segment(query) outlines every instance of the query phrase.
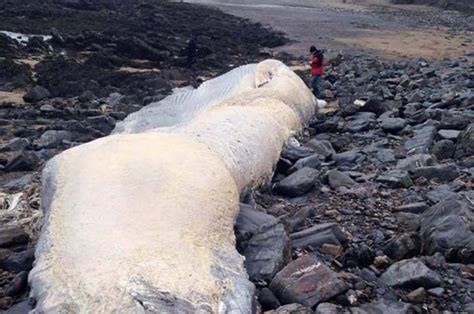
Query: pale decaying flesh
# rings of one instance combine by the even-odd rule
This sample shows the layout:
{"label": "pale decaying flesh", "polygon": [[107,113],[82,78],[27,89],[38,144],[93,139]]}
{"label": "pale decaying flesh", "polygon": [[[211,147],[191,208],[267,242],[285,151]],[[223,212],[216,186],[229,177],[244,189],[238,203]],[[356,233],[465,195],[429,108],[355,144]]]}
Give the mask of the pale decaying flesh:
{"label": "pale decaying flesh", "polygon": [[37,247],[35,267],[30,275],[32,294],[37,300],[36,312],[59,313],[249,313],[253,311],[254,286],[248,279],[243,264],[243,257],[236,252],[233,224],[239,208],[239,194],[243,189],[255,187],[270,177],[284,143],[294,132],[298,132],[314,112],[316,101],[301,79],[284,65],[276,60],[267,60],[257,65],[244,66],[206,83],[196,90],[182,93],[146,107],[119,124],[112,135],[63,152],[48,163],[43,173],[43,209],[45,213],[45,224]]}

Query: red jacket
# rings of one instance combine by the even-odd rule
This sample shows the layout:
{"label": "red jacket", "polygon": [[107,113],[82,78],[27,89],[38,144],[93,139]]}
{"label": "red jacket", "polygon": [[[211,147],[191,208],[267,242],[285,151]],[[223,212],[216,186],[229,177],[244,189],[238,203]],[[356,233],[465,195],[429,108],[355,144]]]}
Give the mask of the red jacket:
{"label": "red jacket", "polygon": [[316,75],[320,75],[321,77],[324,73],[324,68],[322,59],[320,63],[319,57],[315,54],[313,54],[311,64],[311,74],[312,76]]}

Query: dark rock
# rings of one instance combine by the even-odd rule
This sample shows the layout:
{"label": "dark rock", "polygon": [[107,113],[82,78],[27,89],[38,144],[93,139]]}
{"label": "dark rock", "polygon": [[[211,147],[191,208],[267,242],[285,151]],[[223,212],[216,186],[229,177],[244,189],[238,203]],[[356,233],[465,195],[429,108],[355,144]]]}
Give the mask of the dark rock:
{"label": "dark rock", "polygon": [[366,131],[373,128],[375,125],[375,120],[376,116],[374,113],[366,112],[359,112],[353,116],[349,117],[344,127],[344,129],[350,132],[355,133]]}
{"label": "dark rock", "polygon": [[314,248],[319,248],[325,243],[337,245],[341,245],[347,243],[347,236],[342,230],[339,224],[333,223],[325,223],[321,224],[317,224],[307,229],[291,234],[290,237],[295,248],[304,248],[310,246]]}
{"label": "dark rock", "polygon": [[2,248],[19,245],[23,245],[28,244],[29,240],[29,236],[26,233],[21,227],[15,226],[4,226],[0,227],[0,248]]}
{"label": "dark rock", "polygon": [[385,163],[391,163],[396,161],[397,160],[395,156],[395,155],[391,149],[381,149],[377,151],[376,156],[376,157],[380,162]]}
{"label": "dark rock", "polygon": [[425,203],[423,202],[418,202],[416,203],[412,203],[406,204],[399,206],[394,209],[395,212],[407,212],[412,213],[419,214],[423,212],[430,207]]}
{"label": "dark rock", "polygon": [[291,303],[293,304],[289,304],[282,306],[275,310],[274,314],[313,314],[313,311],[309,308],[297,303]]}
{"label": "dark rock", "polygon": [[421,239],[418,233],[406,233],[401,235],[397,235],[390,239],[384,247],[383,250],[386,255],[395,260],[399,260],[406,259],[413,257],[421,253]]}
{"label": "dark rock", "polygon": [[234,230],[236,235],[237,241],[240,245],[249,240],[252,236],[258,232],[261,227],[266,226],[272,226],[277,224],[277,219],[272,216],[262,212],[256,210],[253,206],[246,204],[240,203],[240,209],[239,214],[236,219],[234,226]]}
{"label": "dark rock", "polygon": [[29,146],[31,144],[30,143],[27,139],[23,138],[14,138],[9,141],[1,145],[0,146],[0,152],[13,151],[22,150]]}
{"label": "dark rock", "polygon": [[459,195],[455,195],[440,202],[424,212],[421,217],[421,225],[420,232],[424,245],[424,251],[430,255],[440,251],[448,260],[471,263],[474,259],[474,233],[472,228],[474,221],[474,209],[470,200],[465,196]]}
{"label": "dark rock", "polygon": [[455,164],[443,164],[441,165],[431,166],[425,167],[421,167],[414,169],[410,170],[411,176],[416,179],[420,177],[424,177],[429,180],[434,179],[438,180],[440,182],[448,182],[453,180],[460,176],[460,174]]}
{"label": "dark rock", "polygon": [[466,156],[470,156],[474,155],[474,123],[472,123],[463,131],[459,134],[457,143],[456,148],[455,156],[456,158],[460,158]]}
{"label": "dark rock", "polygon": [[28,313],[33,309],[31,305],[27,302],[29,301],[24,301],[14,305],[7,310],[2,313],[7,314],[24,314]]}
{"label": "dark rock", "polygon": [[408,154],[423,153],[427,153],[433,141],[436,131],[436,127],[430,125],[426,125],[416,130],[415,131],[415,135],[410,139],[405,142],[405,148]]}
{"label": "dark rock", "polygon": [[440,298],[438,297],[442,297],[442,294],[443,296],[445,290],[443,288],[439,287],[438,288],[434,288],[430,289],[427,291],[429,295],[430,295]]}
{"label": "dark rock", "polygon": [[4,169],[9,172],[18,171],[30,171],[34,170],[38,163],[36,156],[32,153],[24,151],[22,151],[14,156],[10,159],[9,160],[5,166]]}
{"label": "dark rock", "polygon": [[441,140],[435,143],[432,148],[432,152],[436,157],[439,160],[447,159],[453,157],[455,150],[455,145],[453,141],[444,139],[446,140]]}
{"label": "dark rock", "polygon": [[350,150],[352,151],[347,151],[345,152],[332,155],[332,159],[340,166],[344,166],[342,165],[349,166],[358,164],[361,162],[366,158],[364,154],[357,150]]}
{"label": "dark rock", "polygon": [[320,303],[316,308],[314,314],[337,314],[341,312],[341,308],[336,305],[331,303]]}
{"label": "dark rock", "polygon": [[276,297],[271,290],[266,287],[259,291],[258,300],[261,306],[263,311],[267,311],[276,309],[281,306],[280,302],[279,301]]}
{"label": "dark rock", "polygon": [[8,252],[3,252],[5,251],[0,252],[0,268],[9,271],[17,272],[24,271],[28,271],[32,269],[32,265],[34,260],[34,248],[28,249],[24,251],[16,253]]}
{"label": "dark rock", "polygon": [[434,164],[434,160],[432,156],[428,154],[414,154],[416,155],[409,156],[403,159],[400,159],[397,164],[397,168],[400,169],[405,170],[409,170],[421,167],[429,166]]}
{"label": "dark rock", "polygon": [[5,295],[8,296],[14,296],[19,294],[23,292],[26,288],[27,287],[28,273],[27,271],[20,271],[14,278],[10,283],[5,290]]}
{"label": "dark rock", "polygon": [[414,184],[413,183],[407,171],[397,170],[391,170],[379,175],[376,179],[376,181],[386,185],[389,187],[394,188],[405,188],[409,187]]}
{"label": "dark rock", "polygon": [[27,174],[15,179],[14,179],[10,181],[3,185],[3,189],[4,188],[10,191],[16,191],[20,190],[24,188],[32,182],[33,178],[33,176],[29,174]]}
{"label": "dark rock", "polygon": [[431,191],[430,191],[426,193],[426,197],[429,201],[433,203],[437,203],[441,201],[443,201],[453,196],[457,195],[457,194],[450,185],[446,184],[445,184],[434,187]]}
{"label": "dark rock", "polygon": [[326,158],[336,153],[331,143],[327,140],[321,140],[313,139],[309,141],[308,141],[305,145],[311,148],[318,154]]}
{"label": "dark rock", "polygon": [[41,135],[41,136],[34,144],[40,148],[54,148],[60,146],[64,143],[66,142],[70,142],[72,139],[72,135],[69,131],[59,130],[49,130],[45,132]]}
{"label": "dark rock", "polygon": [[374,98],[370,98],[372,99],[367,100],[361,108],[361,110],[368,112],[374,113],[378,115],[380,115],[386,111],[387,111],[387,107],[379,100]]}
{"label": "dark rock", "polygon": [[319,171],[308,167],[305,167],[295,172],[289,176],[277,183],[274,187],[274,191],[279,194],[291,197],[295,197],[300,196],[310,191],[313,187],[318,181],[319,175]]}
{"label": "dark rock", "polygon": [[288,168],[288,173],[292,173],[300,169],[307,167],[315,169],[319,169],[321,168],[321,164],[320,155],[316,154],[313,154],[313,155],[297,160],[293,166],[289,169]]}
{"label": "dark rock", "polygon": [[283,303],[299,303],[306,306],[311,307],[330,299],[347,290],[347,285],[337,277],[335,273],[314,256],[310,255],[305,255],[293,261],[280,271],[271,282],[270,288]]}
{"label": "dark rock", "polygon": [[51,95],[49,91],[45,88],[41,86],[38,85],[34,87],[23,96],[23,99],[27,102],[37,102],[44,99],[49,98]]}
{"label": "dark rock", "polygon": [[357,183],[344,173],[337,170],[332,170],[327,173],[329,183],[332,188],[342,187],[340,186],[350,187],[356,185]]}
{"label": "dark rock", "polygon": [[412,288],[416,287],[420,287],[430,288],[439,286],[442,281],[440,275],[430,269],[418,259],[411,259],[407,260],[403,260],[392,265],[385,271],[380,278],[382,283],[390,287]]}
{"label": "dark rock", "polygon": [[385,132],[392,133],[396,133],[400,131],[405,128],[406,124],[407,124],[405,119],[399,118],[386,118],[381,121],[381,127]]}
{"label": "dark rock", "polygon": [[291,244],[288,236],[282,224],[279,224],[260,228],[259,232],[252,236],[244,253],[245,259],[245,266],[250,279],[255,282],[265,281],[269,282],[278,271],[282,269],[285,264],[291,259]]}
{"label": "dark rock", "polygon": [[353,314],[396,314],[407,314],[412,313],[411,306],[410,304],[402,302],[396,302],[381,299],[364,304],[357,307],[350,308],[350,313]]}
{"label": "dark rock", "polygon": [[99,115],[101,116],[95,116],[86,118],[86,122],[91,126],[107,135],[107,134],[111,132],[115,125],[115,121],[109,116],[103,115]]}
{"label": "dark rock", "polygon": [[278,218],[284,224],[285,228],[288,232],[292,232],[305,222],[305,221],[311,214],[314,210],[310,208],[305,206],[297,211],[297,212],[290,216],[288,215],[284,215]]}
{"label": "dark rock", "polygon": [[367,266],[373,263],[373,261],[375,257],[375,252],[368,246],[364,244],[363,244],[356,250],[357,260],[358,264],[362,266]]}
{"label": "dark rock", "polygon": [[402,230],[411,231],[416,231],[419,229],[420,225],[420,216],[416,214],[405,212],[400,212],[396,214],[396,216],[398,225]]}
{"label": "dark rock", "polygon": [[281,155],[282,158],[295,162],[296,161],[303,158],[308,157],[314,154],[314,150],[308,147],[292,145],[291,144],[287,144],[283,149]]}

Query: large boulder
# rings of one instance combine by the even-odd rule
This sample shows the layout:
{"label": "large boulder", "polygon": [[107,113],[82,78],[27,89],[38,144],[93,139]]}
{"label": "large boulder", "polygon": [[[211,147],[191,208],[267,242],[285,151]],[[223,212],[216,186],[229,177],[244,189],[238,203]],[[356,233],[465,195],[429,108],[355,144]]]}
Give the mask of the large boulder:
{"label": "large boulder", "polygon": [[[472,227],[474,223],[474,208],[472,204],[472,198],[458,194],[450,197],[441,201],[424,212],[421,217],[421,224],[420,233],[424,243],[423,247],[426,254],[432,255],[437,252],[441,252],[449,260],[470,263],[474,260],[474,233]],[[473,193],[470,193],[471,197]]]}

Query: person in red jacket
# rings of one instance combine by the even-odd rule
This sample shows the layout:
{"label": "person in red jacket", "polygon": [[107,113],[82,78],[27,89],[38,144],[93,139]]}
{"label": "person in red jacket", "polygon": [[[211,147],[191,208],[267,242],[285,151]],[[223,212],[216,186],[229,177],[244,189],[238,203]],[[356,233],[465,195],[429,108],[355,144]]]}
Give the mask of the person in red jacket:
{"label": "person in red jacket", "polygon": [[324,57],[322,51],[317,49],[315,46],[311,46],[310,49],[310,53],[312,54],[311,65],[311,85],[313,93],[315,97],[320,98],[321,94],[320,92],[319,83],[323,74],[324,74],[324,64],[323,66]]}

